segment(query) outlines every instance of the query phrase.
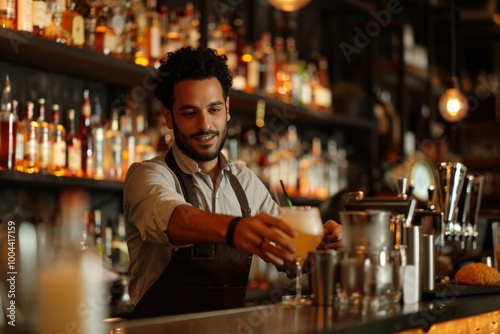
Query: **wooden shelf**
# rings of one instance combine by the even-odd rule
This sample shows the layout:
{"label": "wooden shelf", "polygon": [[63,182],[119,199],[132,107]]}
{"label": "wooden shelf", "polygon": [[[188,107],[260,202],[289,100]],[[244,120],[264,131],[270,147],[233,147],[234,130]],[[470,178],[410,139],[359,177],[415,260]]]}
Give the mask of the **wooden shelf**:
{"label": "wooden shelf", "polygon": [[2,184],[2,188],[6,188],[9,186],[19,187],[33,189],[47,189],[56,190],[74,188],[81,188],[89,190],[98,190],[116,192],[121,192],[123,188],[123,182],[110,180],[98,180],[85,178],[69,177],[60,177],[52,175],[42,174],[38,173],[34,174],[30,174],[9,170],[0,170],[0,183]]}
{"label": "wooden shelf", "polygon": [[155,73],[154,69],[137,65],[130,60],[118,59],[88,50],[65,45],[23,32],[0,28],[0,60],[38,69],[100,81],[117,86],[132,87],[136,85],[151,85],[150,81]]}
{"label": "wooden shelf", "polygon": [[375,122],[367,119],[356,118],[338,114],[324,112],[320,110],[309,109],[299,106],[288,104],[276,99],[265,96],[250,94],[240,91],[232,90],[230,93],[230,109],[247,115],[256,116],[257,100],[265,100],[265,116],[267,121],[273,122],[273,118],[277,126],[290,123],[295,124],[307,124],[322,127],[330,127],[334,126],[346,128],[353,128],[362,130],[375,131]]}

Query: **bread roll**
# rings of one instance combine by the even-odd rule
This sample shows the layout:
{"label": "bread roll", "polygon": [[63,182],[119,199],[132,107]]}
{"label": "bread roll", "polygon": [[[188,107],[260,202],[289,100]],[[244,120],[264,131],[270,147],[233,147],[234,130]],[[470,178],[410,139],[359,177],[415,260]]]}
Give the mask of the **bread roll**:
{"label": "bread roll", "polygon": [[465,266],[459,269],[455,275],[455,279],[456,283],[461,284],[467,285],[490,286],[500,286],[500,273],[494,268],[490,267],[483,263],[473,263]]}

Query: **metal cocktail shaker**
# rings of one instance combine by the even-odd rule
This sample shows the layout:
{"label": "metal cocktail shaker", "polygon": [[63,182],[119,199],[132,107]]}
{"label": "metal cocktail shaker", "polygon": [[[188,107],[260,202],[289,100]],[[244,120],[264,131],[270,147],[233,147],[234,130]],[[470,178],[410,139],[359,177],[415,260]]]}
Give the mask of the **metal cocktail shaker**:
{"label": "metal cocktail shaker", "polygon": [[312,293],[313,304],[319,306],[328,306],[333,305],[335,294],[335,288],[338,281],[339,283],[339,274],[340,256],[336,250],[317,250],[317,251],[309,253],[309,260],[311,261],[310,282]]}

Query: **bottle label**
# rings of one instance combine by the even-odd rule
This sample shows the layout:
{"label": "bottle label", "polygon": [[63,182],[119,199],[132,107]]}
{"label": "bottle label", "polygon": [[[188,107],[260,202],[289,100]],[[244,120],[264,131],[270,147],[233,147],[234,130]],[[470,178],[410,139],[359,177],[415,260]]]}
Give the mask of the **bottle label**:
{"label": "bottle label", "polygon": [[32,12],[33,18],[33,26],[40,27],[45,27],[47,24],[47,3],[44,1],[33,1],[33,14]]}
{"label": "bottle label", "polygon": [[71,174],[76,174],[77,171],[81,169],[81,144],[79,140],[71,145],[68,146],[68,169],[73,173]]}
{"label": "bottle label", "polygon": [[51,143],[48,141],[44,141],[39,144],[39,164],[41,168],[47,168],[51,161],[51,154],[52,152],[51,147]]}
{"label": "bottle label", "polygon": [[83,46],[85,42],[85,25],[83,17],[80,15],[78,15],[73,18],[72,26],[71,30],[72,44],[76,46]]}
{"label": "bottle label", "polygon": [[22,132],[18,132],[16,136],[16,143],[15,160],[18,161],[22,161],[24,157],[24,135]]}
{"label": "bottle label", "polygon": [[153,26],[150,29],[150,56],[152,59],[156,59],[161,57],[161,33],[159,27]]}
{"label": "bottle label", "polygon": [[34,139],[30,140],[27,140],[24,144],[24,158],[27,162],[36,163],[38,158],[37,141]]}
{"label": "bottle label", "polygon": [[67,148],[66,142],[62,141],[58,141],[60,142],[54,142],[52,148],[52,161],[54,165],[59,167],[64,166],[65,166],[66,162],[66,146]]}
{"label": "bottle label", "polygon": [[22,31],[33,32],[33,0],[18,0],[17,27],[18,30]]}

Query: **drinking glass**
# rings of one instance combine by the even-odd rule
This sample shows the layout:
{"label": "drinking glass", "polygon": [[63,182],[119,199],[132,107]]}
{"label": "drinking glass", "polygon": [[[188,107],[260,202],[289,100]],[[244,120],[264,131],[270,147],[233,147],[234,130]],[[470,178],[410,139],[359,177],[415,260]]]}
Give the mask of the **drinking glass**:
{"label": "drinking glass", "polygon": [[315,251],[322,239],[324,234],[323,225],[318,207],[304,206],[292,206],[290,207],[280,207],[279,218],[290,225],[296,230],[297,234],[295,238],[291,239],[296,249],[294,260],[296,268],[296,293],[295,298],[286,301],[285,304],[298,306],[304,304],[311,304],[310,300],[302,297],[302,266],[309,253]]}

